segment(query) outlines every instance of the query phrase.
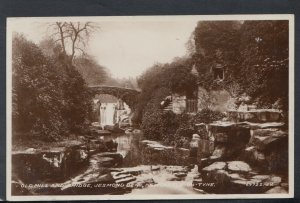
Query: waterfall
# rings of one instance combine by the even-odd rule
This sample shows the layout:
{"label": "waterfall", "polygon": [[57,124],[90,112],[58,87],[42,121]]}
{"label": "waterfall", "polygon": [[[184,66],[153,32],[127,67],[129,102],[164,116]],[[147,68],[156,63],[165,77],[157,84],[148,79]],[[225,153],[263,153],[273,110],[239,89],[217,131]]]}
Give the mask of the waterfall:
{"label": "waterfall", "polygon": [[100,124],[102,127],[102,128],[106,125],[114,125],[115,123],[115,119],[114,119],[116,115],[116,107],[114,103],[102,103],[100,109]]}
{"label": "waterfall", "polygon": [[109,103],[107,104],[106,115],[106,124],[109,125],[114,125],[114,119],[115,109],[115,105],[113,103]]}

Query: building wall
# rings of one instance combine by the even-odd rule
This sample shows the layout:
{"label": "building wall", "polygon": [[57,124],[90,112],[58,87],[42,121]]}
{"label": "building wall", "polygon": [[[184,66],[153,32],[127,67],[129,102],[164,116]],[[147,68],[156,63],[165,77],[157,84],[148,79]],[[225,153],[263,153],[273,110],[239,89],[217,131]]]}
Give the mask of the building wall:
{"label": "building wall", "polygon": [[[234,109],[235,107],[235,103],[234,105],[235,100],[231,96],[228,91],[224,90],[220,90],[208,91],[205,89],[199,86],[198,91],[198,112],[205,108],[208,108],[217,111],[223,112]],[[183,95],[173,94],[172,97],[173,106],[172,109],[174,113],[179,114],[183,113],[185,111],[186,107],[186,96]]]}
{"label": "building wall", "polygon": [[210,101],[210,96],[208,91],[205,89],[199,86],[198,89],[198,111],[200,111],[205,108],[209,108],[210,103],[209,99]]}
{"label": "building wall", "polygon": [[207,108],[217,111],[224,112],[230,109],[233,109],[235,100],[231,96],[229,92],[225,90],[218,90],[208,91],[205,89],[201,87],[199,87],[198,90],[198,111],[201,111],[202,109]]}
{"label": "building wall", "polygon": [[227,111],[234,108],[234,98],[232,98],[228,91],[224,90],[219,90],[217,91],[210,91],[210,98],[211,104],[210,108],[213,110],[223,112]]}
{"label": "building wall", "polygon": [[186,108],[186,96],[184,95],[173,94],[172,97],[172,101],[173,103],[172,108],[174,113],[176,114],[180,114],[184,112]]}

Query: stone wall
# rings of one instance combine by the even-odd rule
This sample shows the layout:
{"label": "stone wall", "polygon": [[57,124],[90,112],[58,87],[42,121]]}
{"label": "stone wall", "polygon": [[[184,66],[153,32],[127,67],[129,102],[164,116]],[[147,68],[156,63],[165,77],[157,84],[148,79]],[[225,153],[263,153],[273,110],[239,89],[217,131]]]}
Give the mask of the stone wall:
{"label": "stone wall", "polygon": [[205,108],[209,108],[216,111],[224,112],[230,109],[234,108],[234,100],[231,96],[228,91],[224,90],[218,90],[208,91],[205,89],[199,86],[198,89],[198,111],[200,111]]}

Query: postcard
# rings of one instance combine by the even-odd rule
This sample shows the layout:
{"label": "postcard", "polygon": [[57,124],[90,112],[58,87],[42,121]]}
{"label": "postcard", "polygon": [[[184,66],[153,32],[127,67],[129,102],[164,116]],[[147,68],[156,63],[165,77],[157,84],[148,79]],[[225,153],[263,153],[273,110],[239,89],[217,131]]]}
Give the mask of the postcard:
{"label": "postcard", "polygon": [[66,17],[23,17],[7,18],[7,196],[9,200],[90,200],[189,199],[290,198],[294,196],[294,16],[289,14],[283,15],[266,15],[114,16]]}

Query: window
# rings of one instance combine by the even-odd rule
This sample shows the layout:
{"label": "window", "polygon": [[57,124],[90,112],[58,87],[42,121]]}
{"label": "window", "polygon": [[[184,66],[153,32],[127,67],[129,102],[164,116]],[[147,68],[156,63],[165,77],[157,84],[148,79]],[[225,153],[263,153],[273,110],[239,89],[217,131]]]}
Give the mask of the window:
{"label": "window", "polygon": [[189,113],[196,113],[198,109],[198,105],[196,104],[198,104],[197,99],[186,99],[186,112]]}
{"label": "window", "polygon": [[218,81],[224,80],[224,68],[221,64],[217,64],[213,69],[213,72],[214,80],[220,80]]}

